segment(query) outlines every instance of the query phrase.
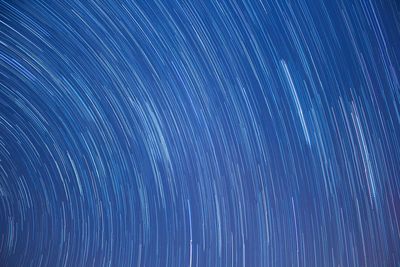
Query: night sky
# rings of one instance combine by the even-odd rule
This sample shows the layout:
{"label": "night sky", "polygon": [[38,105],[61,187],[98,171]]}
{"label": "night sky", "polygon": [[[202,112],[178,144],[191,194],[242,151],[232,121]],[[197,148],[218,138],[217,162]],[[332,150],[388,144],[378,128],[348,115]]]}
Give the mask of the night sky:
{"label": "night sky", "polygon": [[259,266],[400,266],[400,0],[323,0],[177,1],[173,0],[113,1],[10,0],[0,2],[0,267],[47,266],[51,267],[116,266],[196,266],[200,267]]}

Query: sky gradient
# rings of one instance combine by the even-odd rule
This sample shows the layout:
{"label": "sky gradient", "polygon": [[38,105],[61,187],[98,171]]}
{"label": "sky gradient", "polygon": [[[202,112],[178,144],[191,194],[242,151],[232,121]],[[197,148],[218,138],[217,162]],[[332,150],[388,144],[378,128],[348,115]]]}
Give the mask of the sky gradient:
{"label": "sky gradient", "polygon": [[378,1],[344,0],[160,1],[57,1],[0,1],[0,266],[147,266],[251,266],[400,266],[400,2],[393,0]]}

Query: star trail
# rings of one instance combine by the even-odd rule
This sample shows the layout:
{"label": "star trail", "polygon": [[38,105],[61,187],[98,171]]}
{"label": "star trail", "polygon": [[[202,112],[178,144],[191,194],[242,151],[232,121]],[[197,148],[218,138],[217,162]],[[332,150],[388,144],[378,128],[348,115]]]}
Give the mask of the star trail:
{"label": "star trail", "polygon": [[0,0],[0,266],[77,266],[211,266],[400,266],[400,2],[393,0],[316,0],[180,1],[174,0],[118,1]]}

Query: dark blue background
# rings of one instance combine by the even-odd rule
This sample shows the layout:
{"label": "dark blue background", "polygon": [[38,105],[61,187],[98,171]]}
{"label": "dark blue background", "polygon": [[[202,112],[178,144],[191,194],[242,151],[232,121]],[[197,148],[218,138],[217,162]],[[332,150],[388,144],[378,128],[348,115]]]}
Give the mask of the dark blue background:
{"label": "dark blue background", "polygon": [[400,87],[399,83],[400,53],[400,5],[395,1],[287,1],[181,1],[0,1],[0,266],[397,266],[400,262]]}

